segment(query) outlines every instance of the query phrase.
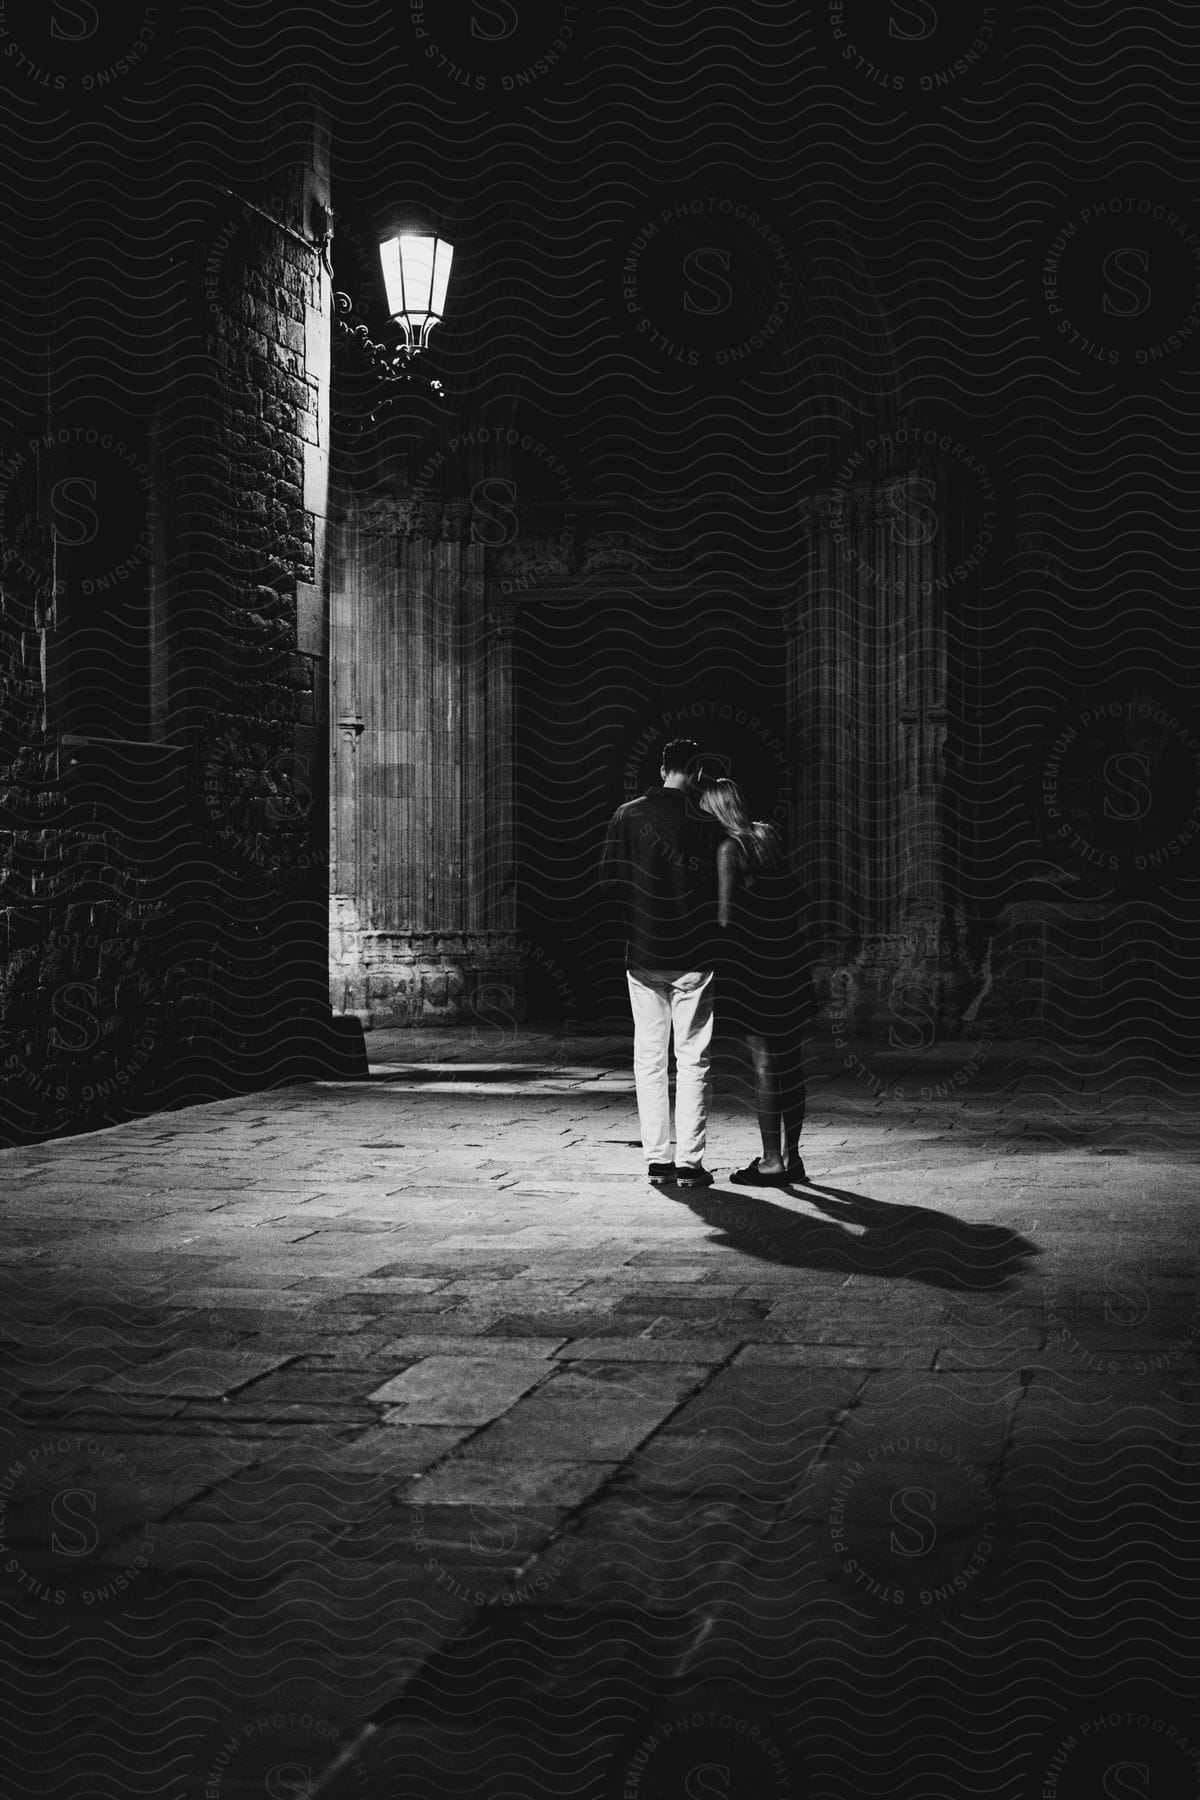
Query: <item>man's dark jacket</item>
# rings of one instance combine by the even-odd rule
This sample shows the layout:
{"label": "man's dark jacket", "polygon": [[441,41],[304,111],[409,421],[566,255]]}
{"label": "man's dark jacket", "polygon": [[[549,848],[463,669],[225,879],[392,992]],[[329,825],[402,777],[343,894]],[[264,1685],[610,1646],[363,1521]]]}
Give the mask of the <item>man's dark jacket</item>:
{"label": "man's dark jacket", "polygon": [[694,797],[680,789],[657,787],[617,809],[609,826],[600,874],[601,891],[622,901],[627,924],[626,966],[677,970],[713,967],[716,929],[716,851],[725,834],[713,818],[701,811]]}

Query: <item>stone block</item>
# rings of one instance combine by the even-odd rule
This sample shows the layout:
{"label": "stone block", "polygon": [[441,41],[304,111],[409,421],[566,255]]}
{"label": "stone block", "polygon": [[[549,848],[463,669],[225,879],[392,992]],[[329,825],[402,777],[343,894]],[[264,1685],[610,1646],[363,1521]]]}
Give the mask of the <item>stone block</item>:
{"label": "stone block", "polygon": [[97,1392],[119,1396],[155,1396],[194,1398],[221,1398],[247,1385],[263,1374],[287,1361],[286,1357],[269,1351],[223,1350],[204,1346],[174,1352],[97,1384]]}
{"label": "stone block", "polygon": [[577,1507],[609,1479],[619,1464],[596,1462],[535,1462],[472,1455],[469,1449],[463,1454],[447,1458],[438,1468],[401,1491],[397,1500],[418,1502],[423,1506],[532,1506],[568,1509]]}
{"label": "stone block", "polygon": [[441,1337],[418,1334],[386,1341],[379,1353],[379,1361],[391,1357],[398,1361],[408,1361],[435,1355],[444,1357],[458,1355],[476,1360],[484,1358],[506,1359],[511,1358],[527,1362],[536,1358],[549,1358],[567,1341],[561,1337],[523,1337],[470,1335],[456,1342]]}
{"label": "stone block", "polygon": [[548,1376],[548,1362],[539,1358],[491,1358],[430,1356],[370,1393],[370,1402],[391,1407],[384,1422],[415,1424],[482,1424],[496,1418]]}
{"label": "stone block", "polygon": [[[592,1379],[560,1377],[543,1392],[526,1398],[472,1442],[471,1455],[520,1460],[545,1458],[566,1462],[608,1462],[622,1459],[677,1410],[680,1396],[706,1372],[693,1365],[684,1367],[598,1366],[589,1369]],[[618,1377],[627,1378],[617,1386],[609,1383]]]}
{"label": "stone block", "polygon": [[651,1339],[641,1335],[627,1338],[598,1336],[575,1338],[565,1343],[555,1352],[557,1359],[568,1362],[626,1362],[638,1364],[668,1363],[720,1365],[737,1349],[738,1339],[679,1337]]}

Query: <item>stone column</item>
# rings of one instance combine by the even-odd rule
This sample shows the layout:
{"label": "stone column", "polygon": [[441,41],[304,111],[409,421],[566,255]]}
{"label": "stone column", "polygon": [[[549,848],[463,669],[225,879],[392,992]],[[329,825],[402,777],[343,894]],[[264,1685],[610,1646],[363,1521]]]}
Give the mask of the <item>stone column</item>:
{"label": "stone column", "polygon": [[[478,889],[480,926],[489,930],[508,932],[515,930],[517,895],[515,798],[514,789],[514,632],[517,610],[515,601],[490,592],[485,620],[482,725],[482,758],[485,804],[476,839],[482,850]],[[482,567],[484,551],[475,551]]]}
{"label": "stone column", "polygon": [[850,1029],[882,1034],[906,1048],[956,1030],[965,977],[952,898],[947,892],[943,811],[947,689],[945,531],[912,532],[905,502],[911,481],[920,480],[923,504],[945,505],[944,489],[934,469],[812,496],[802,506],[808,537],[808,576],[791,612],[789,690],[793,752],[798,774],[793,841],[802,846],[799,865],[819,904],[831,1013]]}

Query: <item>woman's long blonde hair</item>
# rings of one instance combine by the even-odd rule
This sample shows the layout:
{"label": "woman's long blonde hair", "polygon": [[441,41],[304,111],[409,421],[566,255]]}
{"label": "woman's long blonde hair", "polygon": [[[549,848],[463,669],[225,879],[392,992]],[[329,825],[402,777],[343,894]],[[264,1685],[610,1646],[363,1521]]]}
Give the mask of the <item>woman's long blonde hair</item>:
{"label": "woman's long blonde hair", "polygon": [[778,836],[774,826],[768,822],[751,820],[743,792],[731,778],[719,778],[702,793],[701,804],[722,826],[735,842],[744,861],[751,867],[761,867],[775,860],[779,853]]}

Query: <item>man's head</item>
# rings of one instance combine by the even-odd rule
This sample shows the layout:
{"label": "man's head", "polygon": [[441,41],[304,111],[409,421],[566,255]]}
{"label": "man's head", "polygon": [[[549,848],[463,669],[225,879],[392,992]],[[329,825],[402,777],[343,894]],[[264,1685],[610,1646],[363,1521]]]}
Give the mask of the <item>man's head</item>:
{"label": "man's head", "polygon": [[721,753],[706,752],[700,758],[691,772],[693,781],[701,793],[708,792],[720,779],[730,779],[732,775],[732,766],[729,758]]}
{"label": "man's head", "polygon": [[703,755],[699,745],[694,740],[682,738],[670,741],[664,747],[662,755],[661,776],[665,786],[692,790],[696,784],[696,773]]}

